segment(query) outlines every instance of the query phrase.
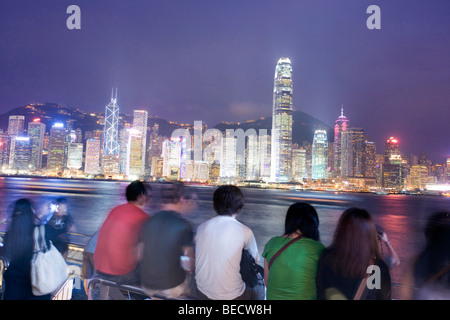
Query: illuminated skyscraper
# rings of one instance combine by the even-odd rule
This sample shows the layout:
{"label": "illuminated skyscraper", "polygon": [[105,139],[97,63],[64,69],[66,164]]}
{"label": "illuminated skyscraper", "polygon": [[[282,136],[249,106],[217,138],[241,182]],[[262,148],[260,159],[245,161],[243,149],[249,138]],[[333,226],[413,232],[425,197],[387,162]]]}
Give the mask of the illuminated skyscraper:
{"label": "illuminated skyscraper", "polygon": [[24,132],[24,125],[25,117],[21,115],[11,115],[10,117],[9,115],[8,130],[8,135],[13,136],[22,136]]}
{"label": "illuminated skyscraper", "polygon": [[117,103],[117,87],[114,98],[114,90],[111,97],[111,101],[106,107],[105,116],[104,137],[104,144],[102,160],[102,170],[104,174],[108,176],[113,175],[119,173],[119,137],[118,133],[119,117],[119,107]]}
{"label": "illuminated skyscraper", "polygon": [[334,173],[334,177],[339,177],[343,176],[342,169],[342,151],[343,137],[343,133],[347,131],[349,127],[349,120],[344,116],[343,111],[343,105],[341,108],[341,114],[335,122],[334,135]]}
{"label": "illuminated skyscraper", "polygon": [[146,150],[147,142],[146,143],[147,137],[147,128],[148,116],[148,112],[144,110],[134,110],[134,112],[133,123],[132,128],[139,133],[140,137],[141,149],[140,147],[141,153],[141,166],[140,173],[137,175],[144,175],[145,173]]}
{"label": "illuminated skyscraper", "polygon": [[22,171],[29,170],[30,161],[31,157],[31,152],[30,137],[20,137],[18,136],[13,139],[14,147],[13,162],[12,160],[13,165],[13,169]]}
{"label": "illuminated skyscraper", "polygon": [[4,171],[4,170],[8,169],[9,165],[10,157],[10,153],[11,145],[10,147],[11,141],[11,137],[5,133],[6,134],[0,133],[0,171]]}
{"label": "illuminated skyscraper", "polygon": [[341,157],[341,177],[364,177],[364,160],[365,152],[364,154],[365,141],[364,130],[360,128],[350,128],[342,132]]}
{"label": "illuminated skyscraper", "polygon": [[325,130],[316,130],[314,136],[312,148],[312,179],[326,179],[327,177],[328,151],[328,145],[327,134]]}
{"label": "illuminated skyscraper", "polygon": [[236,151],[237,141],[236,137],[232,136],[226,136],[221,140],[222,144],[222,149],[220,161],[220,176],[224,181],[229,180],[236,178],[237,161],[236,156]]}
{"label": "illuminated skyscraper", "polygon": [[289,58],[280,58],[277,64],[275,72],[273,99],[273,109],[271,155],[271,180],[276,182],[291,181],[292,148],[292,135],[293,113],[293,78],[292,65]]}
{"label": "illuminated skyscraper", "polygon": [[31,161],[30,165],[32,170],[38,170],[42,168],[42,154],[44,142],[45,133],[46,125],[43,123],[41,123],[39,117],[28,123],[28,135],[31,140]]}
{"label": "illuminated skyscraper", "polygon": [[296,148],[298,149],[293,149],[292,162],[292,174],[293,180],[298,182],[302,182],[306,175],[306,150],[302,148]]}
{"label": "illuminated skyscraper", "polygon": [[49,171],[56,172],[62,171],[64,168],[64,153],[65,145],[66,131],[64,127],[64,124],[60,123],[55,123],[52,127],[50,131],[50,137],[49,142],[47,164],[47,168]]}
{"label": "illuminated skyscraper", "polygon": [[382,166],[382,183],[384,188],[390,188],[400,190],[404,187],[407,173],[406,170],[406,166],[403,162],[399,147],[399,140],[391,136],[386,142],[385,147],[384,162]]}
{"label": "illuminated skyscraper", "polygon": [[68,169],[73,170],[78,170],[82,169],[83,151],[83,144],[81,143],[77,143],[73,142],[68,144],[68,148],[67,165]]}
{"label": "illuminated skyscraper", "polygon": [[126,175],[130,177],[131,176],[135,177],[135,179],[139,178],[143,173],[142,169],[143,167],[143,160],[142,133],[133,127],[129,130],[128,137],[128,143],[127,145],[128,149],[128,153],[127,157],[128,161],[128,167],[127,165]]}
{"label": "illuminated skyscraper", "polygon": [[89,139],[87,140],[86,141],[86,147],[85,172],[87,174],[91,174],[95,175],[100,173],[100,166],[99,168],[100,160],[100,140],[96,139]]}

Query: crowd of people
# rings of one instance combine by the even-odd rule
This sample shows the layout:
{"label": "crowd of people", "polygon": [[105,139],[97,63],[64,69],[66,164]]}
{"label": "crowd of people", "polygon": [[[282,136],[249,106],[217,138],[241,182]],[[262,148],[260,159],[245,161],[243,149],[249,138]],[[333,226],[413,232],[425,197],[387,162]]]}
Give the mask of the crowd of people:
{"label": "crowd of people", "polygon": [[[265,245],[261,256],[252,230],[237,219],[245,203],[244,195],[238,186],[221,185],[213,193],[213,205],[216,216],[202,223],[195,229],[185,216],[196,209],[196,195],[187,191],[182,182],[166,183],[159,186],[161,203],[156,211],[148,213],[143,209],[152,201],[155,192],[150,185],[135,180],[127,186],[125,193],[127,202],[112,209],[100,227],[86,245],[83,258],[82,274],[87,292],[89,280],[95,275],[118,284],[138,286],[149,296],[160,295],[170,298],[180,298],[222,300],[315,300],[350,300],[354,299],[391,300],[391,269],[400,264],[400,260],[384,231],[373,220],[369,212],[360,208],[349,208],[343,212],[336,226],[334,237],[328,248],[321,243],[319,229],[319,216],[314,207],[304,202],[293,203],[286,212],[284,233],[271,238]],[[49,299],[50,295],[34,296],[31,291],[29,266],[33,250],[33,228],[46,220],[46,241],[52,241],[63,255],[67,254],[68,234],[74,227],[73,218],[67,213],[67,199],[60,199],[51,205],[51,216],[38,218],[30,201],[21,198],[15,204],[10,225],[5,237],[1,255],[7,257],[10,263],[4,275],[5,287],[3,300]],[[450,212],[439,212],[431,216],[425,230],[426,246],[411,266],[408,276],[414,285],[403,289],[400,299],[450,299]],[[255,262],[264,266],[263,277],[259,277],[256,284],[250,285],[244,281],[241,266],[244,250],[248,252]],[[100,299],[125,299],[120,289],[111,287],[100,292]]]}

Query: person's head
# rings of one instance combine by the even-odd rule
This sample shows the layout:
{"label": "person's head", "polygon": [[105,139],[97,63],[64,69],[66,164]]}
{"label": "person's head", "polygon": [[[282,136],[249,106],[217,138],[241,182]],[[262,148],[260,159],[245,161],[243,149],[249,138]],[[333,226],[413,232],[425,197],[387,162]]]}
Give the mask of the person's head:
{"label": "person's head", "polygon": [[138,180],[132,182],[127,186],[126,191],[126,198],[129,203],[133,203],[139,206],[143,206],[145,203],[147,195],[147,189],[144,183]]}
{"label": "person's head", "polygon": [[61,197],[56,200],[57,210],[56,212],[61,215],[66,214],[67,214],[67,204],[68,202],[66,198],[62,197]]}
{"label": "person's head", "polygon": [[331,246],[333,254],[335,272],[339,273],[344,276],[353,277],[365,276],[367,267],[371,264],[374,258],[382,259],[377,238],[377,233],[375,225],[371,216],[365,209],[355,208],[349,208],[341,215],[335,231],[333,242]]}
{"label": "person's head", "polygon": [[196,193],[191,191],[187,191],[189,192],[185,192],[185,193],[182,200],[183,204],[181,210],[182,208],[183,213],[191,213],[195,210],[197,209],[197,202],[198,198]]}
{"label": "person's head", "polygon": [[27,199],[19,199],[14,204],[12,212],[11,223],[8,230],[5,241],[5,250],[7,254],[12,259],[18,258],[28,251],[29,251],[33,244],[33,232],[37,219],[31,202]]}
{"label": "person's head", "polygon": [[183,182],[168,182],[161,185],[160,193],[162,205],[179,205],[183,198],[185,193],[185,187]]}
{"label": "person's head", "polygon": [[310,205],[306,203],[298,202],[291,205],[288,210],[286,215],[285,222],[285,232],[284,234],[288,236],[300,231],[302,235],[313,240],[320,241],[319,230],[319,220],[318,215],[315,209]]}
{"label": "person's head", "polygon": [[213,202],[215,211],[219,215],[229,215],[231,216],[240,212],[244,205],[244,196],[241,190],[237,186],[229,185],[223,185],[216,189],[213,195]]}

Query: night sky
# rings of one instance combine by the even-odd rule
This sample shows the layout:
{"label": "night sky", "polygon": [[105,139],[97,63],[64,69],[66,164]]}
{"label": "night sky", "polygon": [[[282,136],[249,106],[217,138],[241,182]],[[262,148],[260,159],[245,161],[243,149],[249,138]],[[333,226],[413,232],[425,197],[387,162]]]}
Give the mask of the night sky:
{"label": "night sky", "polygon": [[[390,135],[399,138],[401,151],[406,154],[426,152],[431,160],[442,162],[450,149],[450,0],[413,1],[393,0],[294,0],[290,1],[270,0],[162,0],[95,0],[85,1],[16,0],[2,2],[0,12],[0,113],[31,103],[53,102],[81,109],[86,112],[103,112],[109,101],[112,87],[118,87],[120,112],[131,114],[133,109],[144,108],[152,115],[186,124],[198,119],[211,126],[223,121],[239,121],[271,116],[274,71],[278,58],[286,56],[292,60],[294,73],[294,107],[332,125],[340,113],[341,103],[352,126],[362,128],[376,141],[378,154],[384,152],[384,143]],[[370,30],[366,27],[367,9],[372,3],[381,7],[381,30]],[[68,30],[66,8],[73,3],[81,8],[81,30]]]}

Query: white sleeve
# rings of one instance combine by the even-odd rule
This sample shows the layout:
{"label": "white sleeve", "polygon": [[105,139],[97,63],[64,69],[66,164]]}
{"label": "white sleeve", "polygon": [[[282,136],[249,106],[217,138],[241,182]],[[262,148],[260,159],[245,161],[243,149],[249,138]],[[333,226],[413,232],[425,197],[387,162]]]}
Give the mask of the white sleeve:
{"label": "white sleeve", "polygon": [[244,246],[244,249],[248,250],[251,255],[255,258],[256,263],[258,263],[259,258],[259,254],[257,245],[255,237],[251,229],[247,227],[246,228],[245,233],[246,231],[246,238],[245,236],[246,242]]}

